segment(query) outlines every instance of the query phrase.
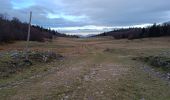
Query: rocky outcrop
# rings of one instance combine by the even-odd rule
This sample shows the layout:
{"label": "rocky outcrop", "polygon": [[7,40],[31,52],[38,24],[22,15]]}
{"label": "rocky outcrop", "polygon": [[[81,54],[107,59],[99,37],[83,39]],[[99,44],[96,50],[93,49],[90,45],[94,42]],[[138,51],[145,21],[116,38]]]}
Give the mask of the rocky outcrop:
{"label": "rocky outcrop", "polygon": [[150,56],[136,57],[132,59],[134,60],[141,61],[146,63],[152,66],[154,70],[155,69],[159,69],[156,71],[160,71],[157,73],[161,73],[161,77],[162,76],[167,79],[170,80],[170,52],[162,52],[164,53],[160,53],[159,55]]}
{"label": "rocky outcrop", "polygon": [[27,53],[29,58],[29,60],[27,60],[25,59],[26,53],[22,51],[10,51],[8,52],[1,52],[0,55],[0,78],[8,77],[10,75],[19,71],[23,71],[21,70],[28,68],[33,65],[39,63],[46,63],[56,60],[62,59],[63,57],[62,55],[58,54],[57,54],[53,52],[47,51],[49,52],[35,51],[31,51]]}

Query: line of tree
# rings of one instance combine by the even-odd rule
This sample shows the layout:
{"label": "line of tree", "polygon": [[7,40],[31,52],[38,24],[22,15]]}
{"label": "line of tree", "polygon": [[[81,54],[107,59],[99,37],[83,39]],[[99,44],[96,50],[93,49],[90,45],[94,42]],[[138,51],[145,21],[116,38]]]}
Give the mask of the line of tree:
{"label": "line of tree", "polygon": [[[0,43],[5,42],[10,42],[18,40],[26,40],[27,36],[28,28],[28,23],[24,23],[19,20],[18,18],[14,17],[10,20],[4,15],[2,14],[0,14]],[[30,40],[33,41],[40,41],[42,42],[46,40],[44,39],[51,39],[54,37],[52,36],[61,37],[76,37],[76,38],[79,36],[72,35],[74,36],[70,35],[62,34],[54,30],[44,28],[37,25],[32,25],[31,28],[31,33]]]}
{"label": "line of tree", "polygon": [[151,37],[157,37],[166,36],[170,36],[170,22],[168,22],[161,24],[157,25],[156,23],[151,26],[144,28],[132,28],[122,29],[124,28],[115,30],[109,32],[105,32],[101,34],[95,36],[99,37],[97,36],[111,36],[115,38],[116,39],[125,39],[123,38],[132,39],[146,38]]}

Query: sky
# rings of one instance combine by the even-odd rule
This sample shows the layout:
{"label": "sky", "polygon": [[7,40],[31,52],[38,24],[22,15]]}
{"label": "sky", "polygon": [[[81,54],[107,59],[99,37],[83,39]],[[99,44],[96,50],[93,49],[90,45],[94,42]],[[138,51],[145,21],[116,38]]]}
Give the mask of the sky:
{"label": "sky", "polygon": [[33,13],[32,24],[37,25],[39,25],[48,28],[54,29],[60,32],[71,34],[78,34],[82,35],[93,34],[97,34],[105,31],[109,31],[115,29],[113,28],[132,27],[142,27],[150,25],[156,22],[157,23],[161,23],[165,22],[170,21],[170,0],[0,0],[0,12],[1,14],[5,14],[9,17],[18,17],[21,21],[26,22],[28,22],[29,12],[32,11]]}

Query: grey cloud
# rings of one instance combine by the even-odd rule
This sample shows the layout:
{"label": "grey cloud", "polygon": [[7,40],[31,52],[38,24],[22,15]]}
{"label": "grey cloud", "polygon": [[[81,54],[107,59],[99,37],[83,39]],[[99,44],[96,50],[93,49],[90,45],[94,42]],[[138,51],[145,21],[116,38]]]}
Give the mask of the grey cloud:
{"label": "grey cloud", "polygon": [[[11,3],[12,0],[1,0],[0,7],[1,8],[0,13],[4,13],[5,12],[9,14],[10,16],[14,16],[18,17],[23,21],[27,21],[28,14],[31,9],[33,12],[33,23],[47,27],[57,27],[78,26],[92,25],[113,26],[123,26],[148,23],[161,22],[168,21],[170,17],[170,14],[168,14],[170,11],[170,1],[168,0],[89,0],[55,0],[51,1],[47,0],[34,0],[36,4],[28,8],[20,9],[13,9]],[[80,20],[79,22],[70,21],[63,18],[48,19],[47,15],[49,13],[59,14],[62,13],[67,15],[76,16],[86,15],[88,18]]]}
{"label": "grey cloud", "polygon": [[[70,2],[64,1],[65,2],[67,6],[65,7],[69,8],[74,9],[75,12],[71,12],[72,14],[76,14],[83,13],[90,17],[94,24],[116,25],[120,25],[137,24],[146,23],[161,22],[167,20],[165,17],[166,16],[165,12],[170,11],[170,1],[164,0],[90,0],[92,1],[84,0],[70,0]],[[73,5],[72,3],[73,1]]]}

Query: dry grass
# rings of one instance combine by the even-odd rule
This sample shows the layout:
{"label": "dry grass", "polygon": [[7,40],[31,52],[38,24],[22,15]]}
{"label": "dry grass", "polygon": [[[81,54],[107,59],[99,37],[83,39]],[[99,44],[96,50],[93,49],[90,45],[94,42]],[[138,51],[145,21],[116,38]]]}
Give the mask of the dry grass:
{"label": "dry grass", "polygon": [[[58,64],[59,63],[48,64],[48,66],[60,66],[60,68],[51,72],[45,76],[32,79],[28,82],[16,87],[4,89],[0,89],[0,96],[2,99],[21,100],[34,100],[32,99],[41,100],[59,100],[63,99],[74,100],[82,100],[80,99],[89,100],[89,99],[96,100],[146,100],[170,100],[170,87],[167,82],[145,72],[141,69],[142,63],[136,62],[131,60],[131,57],[145,55],[150,55],[157,54],[164,51],[170,50],[170,38],[157,38],[129,41],[131,40],[114,40],[111,38],[106,37],[104,38],[78,39],[59,38],[50,43],[43,43],[31,42],[30,45],[32,50],[51,50],[58,53],[63,54],[66,58],[62,63]],[[0,50],[5,50],[5,51],[14,49],[23,50],[25,46],[25,42],[15,42],[17,43],[6,45],[0,46]],[[109,49],[109,52],[104,50]]]}

